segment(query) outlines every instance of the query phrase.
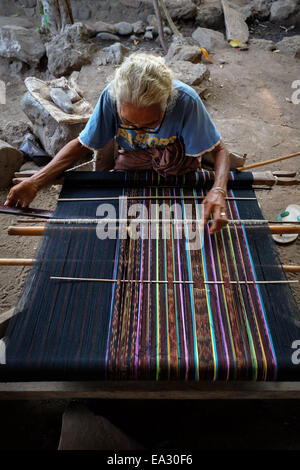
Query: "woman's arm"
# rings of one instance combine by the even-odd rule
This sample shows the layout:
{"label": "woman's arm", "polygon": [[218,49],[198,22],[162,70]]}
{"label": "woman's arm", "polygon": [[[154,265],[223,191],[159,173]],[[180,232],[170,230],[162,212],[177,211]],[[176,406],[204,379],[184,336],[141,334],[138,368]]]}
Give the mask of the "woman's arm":
{"label": "woman's arm", "polygon": [[76,162],[88,154],[90,150],[82,145],[77,138],[71,141],[62,148],[47,165],[34,175],[22,182],[12,188],[9,193],[6,200],[5,205],[12,206],[19,205],[23,207],[28,207],[29,205],[35,197],[38,191],[44,186],[55,180],[59,176],[67,169],[71,167]]}
{"label": "woman's arm", "polygon": [[[218,146],[213,150],[214,159],[215,179],[212,189],[208,193],[203,203],[204,205],[204,225],[208,222],[210,213],[213,213],[213,223],[210,229],[210,233],[217,232],[227,225],[227,215],[223,216],[221,214],[226,212],[226,201],[225,196],[227,185],[229,169],[230,169],[229,154],[222,140],[221,140]],[[213,188],[220,188],[224,190],[224,194],[220,191]]]}

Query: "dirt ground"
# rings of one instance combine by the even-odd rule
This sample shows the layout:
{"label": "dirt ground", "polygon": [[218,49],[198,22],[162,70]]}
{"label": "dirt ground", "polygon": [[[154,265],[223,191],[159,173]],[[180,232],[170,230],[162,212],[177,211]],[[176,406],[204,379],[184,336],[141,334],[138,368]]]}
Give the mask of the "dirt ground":
{"label": "dirt ground", "polygon": [[[247,153],[248,163],[300,151],[300,105],[290,103],[293,80],[300,80],[299,62],[288,56],[251,47],[248,51],[238,51],[227,46],[212,53],[214,64],[208,66],[212,75],[206,98],[204,102],[228,148],[242,154]],[[115,402],[99,401],[95,404],[88,402],[95,410],[148,445],[156,448],[245,449],[300,449],[299,431],[300,413],[299,400],[276,402],[255,401],[205,402],[196,403],[186,402]],[[25,402],[0,402],[0,411],[7,424],[0,435],[3,449],[53,449],[57,448],[62,413],[67,403],[61,401]],[[6,228],[16,220],[14,216],[0,215],[0,257],[33,257],[39,242],[38,238],[8,237]],[[300,204],[300,187],[277,187],[269,191],[257,191],[257,196],[266,219],[274,220],[288,204]],[[29,268],[9,267],[0,267],[0,313],[16,304]],[[112,66],[97,67],[97,57],[93,64],[82,68],[79,78],[79,84],[88,100],[95,105],[99,95],[114,71]],[[8,121],[26,118],[19,107],[20,99],[25,90],[24,82],[10,77],[8,87],[7,106],[1,108],[0,129]],[[300,264],[300,237],[292,245],[278,247],[282,264]],[[33,207],[53,210],[60,187],[51,187],[40,192]],[[265,168],[275,170],[300,170],[300,157]],[[291,288],[300,306],[300,285]],[[0,191],[0,204],[5,200],[6,191]],[[0,76],[8,76],[0,62]],[[299,275],[287,275],[291,279],[299,280]],[[153,52],[160,52],[153,42]],[[162,416],[162,420],[156,420],[156,416]],[[188,420],[193,415],[193,424]],[[143,422],[139,419],[143,413]],[[202,424],[195,427],[195,422]],[[176,415],[181,417],[174,421]]]}

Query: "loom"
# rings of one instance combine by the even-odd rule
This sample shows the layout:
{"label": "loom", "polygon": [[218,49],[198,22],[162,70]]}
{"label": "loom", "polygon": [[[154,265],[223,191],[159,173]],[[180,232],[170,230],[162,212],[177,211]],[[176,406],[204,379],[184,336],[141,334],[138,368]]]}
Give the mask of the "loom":
{"label": "loom", "polygon": [[[1,396],[40,396],[132,396],[188,397],[199,397],[200,391],[215,398],[216,390],[232,392],[232,397],[243,396],[243,392],[253,394],[284,391],[288,396],[300,395],[300,312],[279,259],[268,224],[263,218],[254,193],[252,173],[230,173],[227,202],[229,225],[218,234],[209,235],[209,226],[204,227],[202,249],[191,250],[184,226],[182,238],[176,237],[177,224],[173,221],[182,217],[196,231],[201,201],[213,183],[213,172],[203,171],[182,176],[168,176],[164,178],[153,172],[69,172],[65,174],[64,183],[55,212],[42,228],[43,238],[35,260],[31,260],[32,267],[17,307],[2,331],[0,368]],[[128,233],[129,228],[125,222],[125,237],[99,239],[96,235],[96,210],[100,203],[107,201],[115,208],[116,222],[127,220],[119,203],[119,197],[127,197],[128,208],[138,201],[147,209],[152,201],[162,204],[162,213],[155,215],[154,235],[133,240]],[[170,220],[163,212],[176,201],[181,209],[181,215],[174,213]],[[141,231],[145,230],[150,219],[142,214]],[[192,220],[186,218],[187,203],[192,203]]]}

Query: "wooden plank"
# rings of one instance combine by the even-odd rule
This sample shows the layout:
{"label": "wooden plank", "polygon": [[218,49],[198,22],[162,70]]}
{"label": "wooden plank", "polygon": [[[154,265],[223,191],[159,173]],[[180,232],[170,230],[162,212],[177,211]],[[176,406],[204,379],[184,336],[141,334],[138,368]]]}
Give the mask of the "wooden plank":
{"label": "wooden plank", "polygon": [[220,382],[216,383],[206,382],[167,382],[145,381],[97,381],[81,382],[26,382],[0,383],[0,399],[4,400],[33,399],[39,400],[84,398],[109,399],[213,399],[300,399],[300,382]]}
{"label": "wooden plank", "polygon": [[249,30],[247,25],[242,14],[229,4],[227,0],[221,0],[223,10],[226,29],[226,33],[227,41],[235,40],[240,41],[243,43],[247,43],[249,38]]}

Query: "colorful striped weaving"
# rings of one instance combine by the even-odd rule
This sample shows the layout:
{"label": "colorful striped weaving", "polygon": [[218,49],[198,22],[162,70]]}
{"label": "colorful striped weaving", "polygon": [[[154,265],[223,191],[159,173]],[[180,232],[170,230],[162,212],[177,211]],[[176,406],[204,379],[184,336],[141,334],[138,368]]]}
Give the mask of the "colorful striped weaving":
{"label": "colorful striped weaving", "polygon": [[[100,240],[96,235],[95,227],[90,225],[61,224],[49,225],[40,250],[38,261],[32,270],[17,309],[19,312],[10,323],[5,340],[7,345],[5,365],[0,366],[0,380],[51,379],[96,379],[206,380],[300,380],[300,366],[291,362],[293,341],[300,339],[300,314],[288,284],[255,284],[255,280],[286,280],[267,226],[228,226],[219,233],[211,236],[205,226],[203,249],[189,250],[190,239],[176,237],[177,225],[172,223],[159,223],[150,237]],[[201,200],[195,197],[204,195],[213,175],[207,172],[192,174],[175,181],[147,173],[102,175],[77,172],[68,176],[61,194],[63,198],[116,196],[123,195],[145,197],[142,211],[146,213],[153,201],[146,196],[164,196],[164,205],[154,215],[163,219],[174,202],[170,197],[178,196],[181,210],[180,218],[185,215],[186,205],[192,202],[193,220],[199,219]],[[58,204],[54,218],[94,218],[99,202],[62,202]],[[231,219],[263,219],[256,201],[227,200],[227,211]],[[86,278],[115,279],[115,282],[98,282],[50,280],[50,276],[62,276]],[[249,189],[233,189],[227,194],[231,197],[255,197],[248,179]],[[232,173],[230,187],[246,186],[244,175],[240,183]],[[114,203],[117,217],[121,217],[117,199]],[[148,226],[143,225],[141,229],[144,236]],[[223,281],[206,285],[205,281]],[[129,200],[128,207],[137,201]],[[184,196],[195,196],[192,201]],[[163,237],[169,230],[170,238]]]}

